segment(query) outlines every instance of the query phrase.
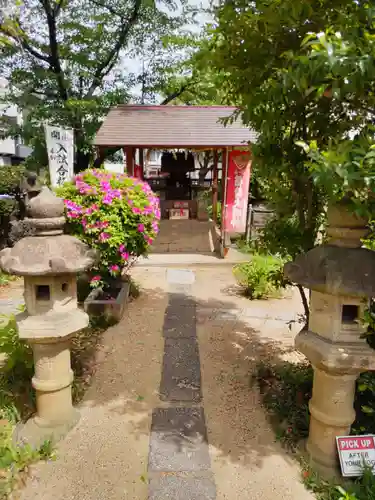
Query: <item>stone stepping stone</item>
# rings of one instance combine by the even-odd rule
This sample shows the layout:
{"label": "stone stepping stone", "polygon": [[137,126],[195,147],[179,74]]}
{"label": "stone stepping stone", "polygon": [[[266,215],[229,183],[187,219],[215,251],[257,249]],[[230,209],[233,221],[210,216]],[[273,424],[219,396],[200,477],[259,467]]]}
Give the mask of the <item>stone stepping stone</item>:
{"label": "stone stepping stone", "polygon": [[162,401],[175,402],[200,402],[202,398],[201,387],[201,378],[199,352],[198,344],[196,338],[171,338],[167,337],[165,340],[163,364],[160,388],[160,398]]}
{"label": "stone stepping stone", "polygon": [[[158,408],[154,409],[152,417],[149,461],[148,472],[163,472],[194,471],[209,470],[211,466],[208,447],[206,426],[203,408],[194,408],[177,407],[173,408]],[[167,487],[165,483],[163,487]]]}

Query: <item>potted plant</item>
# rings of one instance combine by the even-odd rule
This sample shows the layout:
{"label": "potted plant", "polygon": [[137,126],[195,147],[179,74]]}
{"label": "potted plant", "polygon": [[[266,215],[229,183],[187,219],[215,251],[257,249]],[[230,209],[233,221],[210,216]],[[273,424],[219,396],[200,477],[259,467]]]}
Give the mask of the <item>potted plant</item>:
{"label": "potted plant", "polygon": [[90,314],[104,314],[116,320],[120,320],[129,295],[130,285],[129,270],[139,256],[146,255],[158,232],[160,214],[159,201],[147,183],[123,174],[118,174],[98,169],[89,169],[73,177],[72,181],[57,189],[57,194],[64,199],[66,211],[67,230],[99,252],[101,258],[94,268],[90,270],[89,277],[92,290],[84,302],[85,310]]}

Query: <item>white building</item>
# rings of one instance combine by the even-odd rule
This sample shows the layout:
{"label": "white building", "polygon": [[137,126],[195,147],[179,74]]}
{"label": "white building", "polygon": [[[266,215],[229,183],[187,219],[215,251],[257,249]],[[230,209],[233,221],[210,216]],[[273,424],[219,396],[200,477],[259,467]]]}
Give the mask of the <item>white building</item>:
{"label": "white building", "polygon": [[[24,145],[19,137],[13,138],[7,137],[5,124],[0,123],[0,166],[9,165],[16,165],[22,162],[31,152],[31,148]],[[16,106],[9,106],[0,102],[0,116],[3,122],[4,118],[10,125],[21,125],[23,120],[22,113],[18,110]],[[7,81],[0,77],[0,98],[6,94]]]}

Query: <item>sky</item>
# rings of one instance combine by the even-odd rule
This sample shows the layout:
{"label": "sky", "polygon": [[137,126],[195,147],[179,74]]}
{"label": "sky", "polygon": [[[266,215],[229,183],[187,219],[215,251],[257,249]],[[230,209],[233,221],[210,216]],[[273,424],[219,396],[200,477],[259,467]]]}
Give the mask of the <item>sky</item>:
{"label": "sky", "polygon": [[[139,74],[142,70],[142,59],[137,60],[133,59],[125,58],[123,60],[123,64],[129,72]],[[207,14],[203,13],[199,13],[196,19],[197,19],[198,25],[192,28],[194,32],[199,32],[204,26],[204,25],[212,20],[211,16]],[[208,8],[211,4],[211,0],[188,0],[189,6],[194,7],[200,7],[200,6],[204,9]],[[134,92],[137,96],[141,96],[141,86],[139,86]]]}

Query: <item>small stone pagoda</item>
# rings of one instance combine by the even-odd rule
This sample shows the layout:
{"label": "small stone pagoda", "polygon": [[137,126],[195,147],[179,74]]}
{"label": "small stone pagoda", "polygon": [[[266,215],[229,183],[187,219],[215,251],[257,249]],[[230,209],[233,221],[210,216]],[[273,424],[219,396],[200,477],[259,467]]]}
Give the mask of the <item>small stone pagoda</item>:
{"label": "small stone pagoda", "polygon": [[344,203],[331,207],[328,211],[327,244],[316,247],[307,253],[296,258],[294,262],[285,265],[285,274],[292,282],[300,284],[311,290],[310,305],[310,315],[308,328],[303,330],[297,335],[295,343],[298,350],[307,356],[314,369],[313,395],[309,405],[311,417],[307,449],[313,466],[325,477],[333,477],[337,474],[338,461],[336,447],[336,437],[348,435],[355,416],[353,405],[357,378],[360,373],[375,369],[375,350],[371,349],[363,337],[364,329],[361,319],[364,310],[367,306],[369,297],[375,296],[375,252],[362,248],[361,240],[366,234],[366,221],[349,212]]}
{"label": "small stone pagoda", "polygon": [[26,307],[26,312],[16,316],[19,337],[29,343],[33,349],[35,369],[32,384],[36,391],[37,415],[28,421],[20,433],[20,437],[36,444],[45,439],[58,439],[77,423],[78,415],[72,405],[71,386],[73,379],[70,358],[70,341],[75,333],[88,325],[88,315],[77,307],[77,295],[76,274],[91,267],[97,255],[82,242],[72,236],[62,233],[65,221],[63,200],[55,196],[47,187],[43,187],[38,194],[29,201],[27,210],[30,221],[35,230],[35,235],[26,237],[17,242],[13,248],[6,248],[0,252],[0,267],[7,273],[24,277],[24,295]]}

